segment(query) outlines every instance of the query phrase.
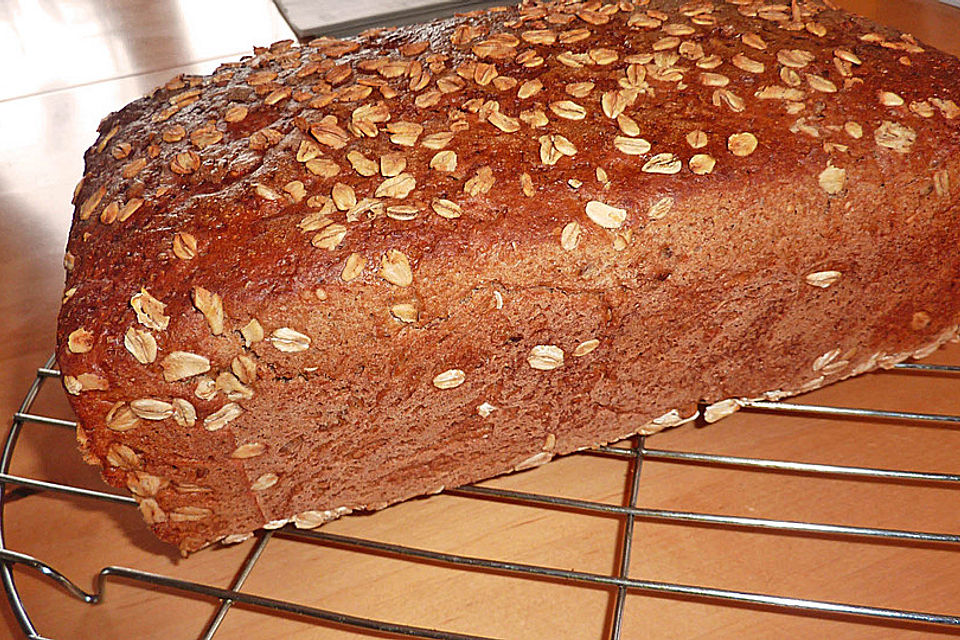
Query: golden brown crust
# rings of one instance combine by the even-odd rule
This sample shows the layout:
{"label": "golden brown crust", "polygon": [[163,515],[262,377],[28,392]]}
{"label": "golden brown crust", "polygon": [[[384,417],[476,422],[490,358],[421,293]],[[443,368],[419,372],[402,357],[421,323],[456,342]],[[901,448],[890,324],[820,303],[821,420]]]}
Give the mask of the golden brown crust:
{"label": "golden brown crust", "polygon": [[58,359],[80,421],[83,447],[102,464],[108,481],[132,489],[159,535],[187,550],[299,514],[303,524],[547,461],[552,455],[677,423],[708,402],[712,419],[736,409],[734,398],[794,393],[893,362],[955,333],[960,308],[960,172],[960,62],[903,35],[817,3],[663,2],[524,5],[366,35],[354,41],[319,40],[301,48],[282,42],[206,77],[181,77],[103,120],[99,141],[88,151],[68,248],[67,295],[60,318]]}

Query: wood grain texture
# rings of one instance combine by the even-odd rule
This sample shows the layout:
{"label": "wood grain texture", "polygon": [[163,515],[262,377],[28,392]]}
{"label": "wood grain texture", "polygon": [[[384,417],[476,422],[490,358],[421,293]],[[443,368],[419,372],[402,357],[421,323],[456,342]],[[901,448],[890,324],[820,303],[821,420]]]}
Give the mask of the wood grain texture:
{"label": "wood grain texture", "polygon": [[[29,386],[35,369],[50,354],[63,276],[60,261],[69,221],[69,199],[99,119],[179,71],[210,71],[223,58],[289,35],[269,1],[207,2],[210,18],[197,17],[173,0],[113,2],[91,0],[85,3],[43,2],[44,19],[65,47],[82,39],[92,53],[76,55],[77,63],[51,63],[41,45],[52,32],[24,28],[16,16],[35,9],[11,2],[0,8],[0,46],[16,68],[0,98],[0,414],[5,422]],[[609,591],[415,563],[279,539],[272,542],[247,584],[247,592],[282,597],[342,612],[510,638],[600,638],[612,598]],[[639,521],[631,576],[956,614],[960,612],[960,561],[954,548],[941,545],[890,545]],[[955,490],[921,484],[819,479],[793,474],[720,470],[709,467],[647,462],[639,502],[649,507],[958,533],[960,526]],[[351,517],[326,527],[328,531],[460,553],[604,573],[614,572],[618,522],[609,518],[444,496],[406,503],[371,516]],[[650,438],[648,447],[956,473],[960,430],[938,426],[782,417],[742,413],[703,430],[688,425]],[[226,586],[253,543],[206,551],[184,562],[151,537],[131,508],[35,495],[9,505],[7,530],[10,547],[45,558],[87,588],[99,567],[114,563]],[[679,598],[653,597],[637,592],[627,597],[625,637],[678,638],[827,637],[845,639],[947,637],[936,629],[794,615]],[[195,638],[214,605],[113,581],[104,604],[94,607],[75,602],[47,582],[17,569],[24,598],[42,634],[52,638]],[[849,381],[804,397],[803,401],[960,414],[960,380],[885,372]],[[581,455],[496,481],[492,485],[622,504],[627,466],[622,462]],[[959,54],[960,11],[930,0],[844,0],[839,4]],[[102,488],[96,473],[78,460],[70,435],[51,427],[29,426],[19,446],[14,473]],[[343,629],[240,609],[230,613],[218,638],[370,638]],[[69,418],[62,394],[49,384],[36,409]],[[960,364],[960,348],[951,344],[930,361]],[[21,637],[4,604],[0,637]],[[119,50],[141,52],[117,58]]]}

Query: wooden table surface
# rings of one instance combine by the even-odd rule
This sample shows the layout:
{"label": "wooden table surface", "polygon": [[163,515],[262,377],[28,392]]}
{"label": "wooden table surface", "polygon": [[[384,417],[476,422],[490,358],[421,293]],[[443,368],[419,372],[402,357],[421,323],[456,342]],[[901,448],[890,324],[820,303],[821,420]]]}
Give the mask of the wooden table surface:
{"label": "wooden table surface", "polygon": [[[50,354],[63,279],[61,258],[70,219],[71,190],[80,176],[82,151],[94,140],[98,119],[181,71],[204,72],[259,45],[291,36],[269,0],[49,0],[0,2],[0,234],[0,417],[6,429],[36,370]],[[277,537],[272,539],[243,589],[344,613],[496,637],[597,639],[608,635],[613,590],[453,568]],[[956,544],[890,544],[833,536],[773,533],[718,526],[694,526],[641,518],[636,522],[630,577],[960,615],[960,553]],[[873,481],[651,461],[644,462],[638,502],[642,507],[960,534],[960,495],[956,484]],[[325,531],[456,553],[611,575],[616,572],[620,519],[565,509],[547,509],[444,495],[329,524]],[[960,427],[928,424],[791,417],[743,412],[706,429],[685,426],[647,439],[647,447],[874,467],[960,473]],[[88,590],[101,566],[122,565],[226,587],[255,542],[203,551],[184,561],[149,535],[132,507],[39,493],[11,502],[5,511],[8,547],[43,558]],[[630,591],[624,613],[624,638],[936,638],[950,634],[945,628],[817,616]],[[214,611],[216,603],[111,579],[104,603],[92,606],[73,600],[47,580],[17,568],[24,603],[42,635],[52,638],[196,638]],[[846,382],[803,397],[804,402],[960,415],[960,377],[886,371]],[[621,460],[579,454],[489,485],[624,505],[628,464]],[[26,425],[12,472],[32,477],[102,489],[96,473],[78,461],[70,432],[56,427]],[[927,42],[960,55],[960,11],[930,0],[841,0],[839,4],[912,33]],[[216,638],[371,638],[346,629],[240,607],[230,612]],[[35,411],[70,419],[70,413],[55,381],[42,392]],[[4,602],[0,637],[21,637],[19,627]],[[960,346],[951,344],[929,361],[960,364]]]}

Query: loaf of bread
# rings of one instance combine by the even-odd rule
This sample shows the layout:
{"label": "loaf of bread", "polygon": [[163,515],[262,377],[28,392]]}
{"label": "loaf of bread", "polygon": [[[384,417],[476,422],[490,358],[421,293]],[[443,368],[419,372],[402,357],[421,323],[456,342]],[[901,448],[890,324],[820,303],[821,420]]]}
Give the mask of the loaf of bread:
{"label": "loaf of bread", "polygon": [[259,527],[313,527],[333,518],[544,463],[555,456],[684,423],[702,413],[709,423],[735,411],[746,397],[777,399],[930,352],[957,335],[960,297],[960,62],[913,39],[815,1],[773,4],[740,0],[600,2],[522,4],[404,28],[377,30],[351,40],[276,43],[207,76],[182,76],[104,119],[76,193],[57,355],[79,422],[79,445],[109,483],[130,489],[157,535],[189,553],[217,540],[237,541]]}

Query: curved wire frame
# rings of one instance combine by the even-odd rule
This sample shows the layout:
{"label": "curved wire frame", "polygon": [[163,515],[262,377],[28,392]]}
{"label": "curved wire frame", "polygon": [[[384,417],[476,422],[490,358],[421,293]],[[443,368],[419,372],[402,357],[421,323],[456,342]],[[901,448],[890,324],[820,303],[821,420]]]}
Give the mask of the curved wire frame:
{"label": "curved wire frame", "polygon": [[[605,446],[580,454],[624,458],[632,462],[626,489],[628,498],[623,506],[549,495],[475,486],[447,490],[447,494],[476,499],[621,517],[618,569],[614,576],[447,553],[347,536],[288,527],[262,533],[228,589],[119,566],[107,566],[98,573],[93,593],[82,590],[76,583],[40,559],[7,548],[4,532],[5,506],[9,498],[7,485],[17,486],[17,491],[46,491],[135,506],[133,497],[13,475],[9,471],[21,429],[30,422],[74,430],[75,422],[29,413],[45,379],[58,377],[51,358],[41,368],[14,417],[0,459],[0,576],[10,606],[25,635],[32,640],[45,640],[36,629],[17,588],[13,568],[15,564],[41,574],[59,585],[66,594],[91,605],[103,601],[110,580],[131,581],[189,596],[218,599],[221,604],[199,638],[212,639],[230,608],[235,604],[263,611],[290,615],[316,622],[394,636],[451,640],[493,640],[483,636],[468,635],[365,618],[241,591],[243,584],[273,536],[386,555],[410,561],[427,561],[482,572],[491,572],[532,579],[551,579],[575,584],[608,587],[615,599],[606,633],[611,640],[618,640],[622,633],[624,604],[628,593],[667,594],[764,609],[829,616],[844,616],[918,624],[960,627],[960,616],[826,601],[632,578],[628,571],[635,520],[696,523],[747,530],[768,530],[789,534],[842,537],[960,546],[960,535],[656,509],[636,506],[643,460],[661,460],[742,469],[769,469],[809,475],[872,478],[903,482],[928,482],[960,486],[960,474],[951,474],[824,464],[646,448],[643,437],[636,438],[632,447]],[[760,401],[745,403],[746,410],[830,416],[849,416],[879,420],[900,420],[960,424],[960,416]],[[960,375],[960,367],[909,363],[896,366],[898,370]]]}

